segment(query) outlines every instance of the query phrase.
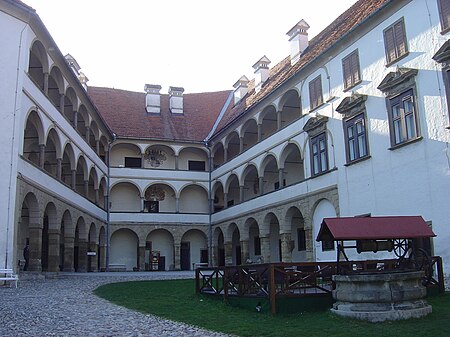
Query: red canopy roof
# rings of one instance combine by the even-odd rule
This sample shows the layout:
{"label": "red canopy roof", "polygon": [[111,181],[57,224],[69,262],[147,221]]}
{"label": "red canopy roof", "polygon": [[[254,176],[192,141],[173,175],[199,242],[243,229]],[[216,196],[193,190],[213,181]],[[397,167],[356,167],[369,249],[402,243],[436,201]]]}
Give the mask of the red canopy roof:
{"label": "red canopy roof", "polygon": [[425,237],[432,237],[436,236],[426,223],[421,216],[388,216],[386,217],[351,217],[329,218],[324,218],[316,240],[318,241],[329,240],[361,240],[403,239],[409,239]]}

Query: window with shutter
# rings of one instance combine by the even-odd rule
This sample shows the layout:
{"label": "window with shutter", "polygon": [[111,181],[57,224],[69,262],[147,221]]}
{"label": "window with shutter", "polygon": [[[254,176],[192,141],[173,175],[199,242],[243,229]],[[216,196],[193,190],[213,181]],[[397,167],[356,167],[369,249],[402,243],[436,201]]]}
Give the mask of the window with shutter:
{"label": "window with shutter", "polygon": [[360,74],[359,59],[358,50],[355,50],[350,54],[343,59],[342,62],[343,69],[344,91],[358,84],[361,80]]}
{"label": "window with shutter", "polygon": [[319,75],[319,76],[312,80],[309,84],[310,105],[310,107],[311,111],[312,110],[321,105],[323,102],[322,88],[321,81],[321,75]]}
{"label": "window with shutter", "polygon": [[384,38],[386,55],[387,63],[388,65],[392,63],[402,57],[408,54],[408,51],[406,38],[404,22],[403,18],[402,18],[384,30]]}
{"label": "window with shutter", "polygon": [[450,1],[446,0],[438,0],[439,11],[440,15],[441,23],[441,28],[443,32],[447,32],[450,28]]}

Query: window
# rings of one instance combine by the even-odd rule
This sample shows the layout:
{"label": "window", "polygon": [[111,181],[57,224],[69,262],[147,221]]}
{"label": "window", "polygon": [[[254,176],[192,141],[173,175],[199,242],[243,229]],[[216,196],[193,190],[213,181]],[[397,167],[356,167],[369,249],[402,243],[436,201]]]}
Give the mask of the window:
{"label": "window", "polygon": [[141,158],[135,157],[125,157],[125,167],[132,168],[141,168]]}
{"label": "window", "polygon": [[193,171],[205,171],[205,168],[206,166],[204,161],[195,161],[189,160],[188,163],[188,170]]}
{"label": "window", "polygon": [[311,139],[311,147],[312,175],[316,175],[328,170],[327,146],[326,137],[326,133],[322,133],[317,136]]}
{"label": "window", "polygon": [[317,77],[309,82],[309,87],[310,105],[310,109],[312,110],[324,103],[323,102],[322,88],[321,81],[321,74]]}
{"label": "window", "polygon": [[391,142],[393,146],[401,144],[409,141],[418,138],[417,118],[413,94],[413,90],[411,89],[389,100],[389,114],[391,134]]}
{"label": "window", "polygon": [[361,81],[360,73],[359,56],[357,49],[343,59],[342,62],[343,71],[344,91],[356,85]]}
{"label": "window", "polygon": [[440,17],[441,21],[441,28],[443,32],[446,32],[450,30],[450,2],[447,0],[438,0],[438,4]]}
{"label": "window", "polygon": [[404,23],[403,17],[402,18],[384,30],[384,39],[386,55],[387,63],[388,65],[392,63],[408,53]]}
{"label": "window", "polygon": [[145,201],[144,204],[144,212],[155,213],[159,213],[159,201]]}
{"label": "window", "polygon": [[305,230],[303,229],[297,229],[297,237],[298,247],[298,251],[306,251],[306,239]]}
{"label": "window", "polygon": [[347,162],[350,162],[366,157],[368,154],[367,137],[365,121],[365,117],[363,113],[353,118],[348,120],[344,120],[344,133],[346,141]]}
{"label": "window", "polygon": [[322,251],[327,251],[334,250],[334,241],[330,240],[323,240],[322,243]]}
{"label": "window", "polygon": [[254,237],[254,255],[261,255],[261,242],[260,237]]}

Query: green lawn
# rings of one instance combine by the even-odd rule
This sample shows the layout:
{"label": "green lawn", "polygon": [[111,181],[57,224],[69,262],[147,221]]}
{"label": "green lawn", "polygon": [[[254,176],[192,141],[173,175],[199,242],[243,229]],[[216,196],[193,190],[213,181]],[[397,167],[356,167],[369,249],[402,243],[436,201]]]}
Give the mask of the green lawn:
{"label": "green lawn", "polygon": [[115,283],[102,286],[94,290],[95,294],[112,302],[131,309],[177,321],[183,322],[215,331],[242,336],[318,336],[322,337],[333,336],[395,337],[420,336],[450,336],[450,292],[444,295],[432,297],[428,299],[433,308],[433,313],[426,318],[376,324],[337,317],[326,310],[285,315],[277,315],[273,316],[267,313],[260,313],[227,305],[223,301],[195,294],[195,280],[167,280],[165,281],[148,281]]}

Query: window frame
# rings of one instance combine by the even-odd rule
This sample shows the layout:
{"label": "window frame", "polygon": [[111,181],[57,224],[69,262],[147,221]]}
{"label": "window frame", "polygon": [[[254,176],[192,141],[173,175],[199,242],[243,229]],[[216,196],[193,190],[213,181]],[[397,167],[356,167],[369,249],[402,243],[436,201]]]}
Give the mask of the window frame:
{"label": "window frame", "polygon": [[[345,145],[347,164],[350,164],[361,160],[370,157],[369,150],[368,142],[367,121],[365,113],[363,112],[342,121],[343,122]],[[364,137],[364,145],[365,154],[361,156],[359,142],[360,136]],[[351,153],[352,155],[350,143],[351,139],[352,140],[356,141],[353,147],[354,151],[354,157],[352,160]],[[362,121],[362,133],[357,133],[357,122]],[[355,128],[353,137],[351,138],[349,134],[349,130],[350,126]]]}
{"label": "window frame", "polygon": [[[406,57],[409,53],[404,18],[403,17],[387,27],[383,30],[383,37],[385,49],[386,62],[387,62],[386,66],[389,66],[393,64],[404,57]],[[395,55],[391,59],[391,51],[387,48],[389,48],[387,38],[387,33],[392,29],[392,35],[393,51]],[[402,35],[403,41],[400,41],[399,38],[398,33],[400,33],[396,31],[397,26],[402,28]],[[400,45],[403,42],[405,51],[401,54]]]}
{"label": "window frame", "polygon": [[[362,82],[361,76],[359,56],[359,51],[356,49],[342,59],[342,68],[343,76],[344,92],[354,87],[358,84]],[[351,58],[356,57],[356,62]],[[350,83],[348,83],[347,78],[350,78]]]}
{"label": "window frame", "polygon": [[319,75],[313,79],[309,82],[309,91],[310,107],[310,111],[311,111],[319,107],[324,104],[322,86],[321,75]]}
{"label": "window frame", "polygon": [[[416,95],[414,88],[409,88],[402,91],[396,95],[388,98],[388,113],[390,134],[391,148],[396,148],[412,142],[416,140],[421,139],[420,132]],[[410,129],[408,126],[408,120],[415,122],[413,126],[414,135],[409,136]],[[414,110],[411,112],[405,113],[405,103],[409,101],[412,104],[408,105]],[[398,116],[394,115],[394,107],[401,106],[398,112]],[[412,116],[412,119],[406,119],[411,116]],[[403,105],[403,111],[401,108]],[[396,132],[397,129],[400,132]],[[396,140],[398,135],[398,141]]]}
{"label": "window frame", "polygon": [[[316,135],[310,139],[310,148],[311,170],[311,176],[314,177],[323,174],[329,170],[328,148],[327,139],[327,134],[325,131]],[[321,150],[320,143],[322,140],[324,143],[324,148]],[[316,171],[315,158],[317,155],[317,162],[318,166]],[[314,152],[314,147],[317,146],[317,151],[316,155]],[[325,159],[325,163],[322,162],[323,157]],[[324,156],[321,155],[324,154]]]}
{"label": "window frame", "polygon": [[441,34],[445,34],[450,31],[450,6],[448,7],[449,13],[447,13],[449,16],[447,26],[445,23],[445,19],[443,14],[446,14],[443,12],[442,5],[442,1],[444,0],[437,0],[438,4],[438,10],[440,19],[441,29]]}

